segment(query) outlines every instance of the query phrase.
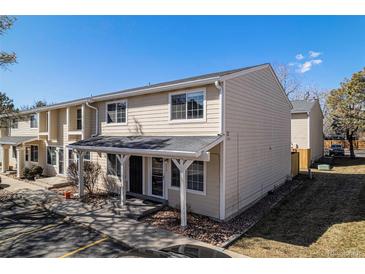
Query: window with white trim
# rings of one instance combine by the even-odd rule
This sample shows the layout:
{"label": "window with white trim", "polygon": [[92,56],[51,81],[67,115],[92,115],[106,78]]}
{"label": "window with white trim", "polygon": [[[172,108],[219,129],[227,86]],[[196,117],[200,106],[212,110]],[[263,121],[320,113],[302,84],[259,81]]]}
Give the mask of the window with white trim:
{"label": "window with white trim", "polygon": [[12,152],[13,158],[17,159],[17,153],[16,146],[12,146]]}
{"label": "window with white trim", "polygon": [[73,149],[68,149],[68,163],[69,167],[72,163],[75,163],[75,152],[74,154]]}
{"label": "window with white trim", "polygon": [[76,129],[78,130],[82,130],[82,109],[77,109],[76,118]]}
{"label": "window with white trim", "polygon": [[11,122],[11,128],[14,129],[18,129],[18,119],[12,119]]}
{"label": "window with white trim", "polygon": [[36,145],[31,145],[30,150],[30,161],[34,162],[38,162],[38,152],[39,154],[38,146]]}
{"label": "window with white trim", "polygon": [[107,154],[107,175],[111,175],[121,177],[121,163],[118,158],[116,154]]}
{"label": "window with white trim", "polygon": [[126,101],[121,101],[119,102],[107,103],[107,108],[106,106],[107,112],[107,124],[121,124],[126,123],[126,117],[127,105]]}
{"label": "window with white trim", "polygon": [[204,119],[204,112],[205,92],[201,91],[191,92],[175,94],[171,94],[170,103],[170,114],[171,120]]}
{"label": "window with white trim", "polygon": [[36,114],[32,115],[30,117],[30,128],[38,128],[38,115]]}
{"label": "window with white trim", "polygon": [[47,164],[52,165],[56,165],[56,147],[47,147]]}
{"label": "window with white trim", "polygon": [[[204,162],[202,161],[194,161],[189,167],[187,170],[187,189],[195,191],[204,192],[205,188],[204,183]],[[172,160],[171,163],[171,186],[174,187],[179,188],[180,186],[180,172],[178,168],[176,166]]]}

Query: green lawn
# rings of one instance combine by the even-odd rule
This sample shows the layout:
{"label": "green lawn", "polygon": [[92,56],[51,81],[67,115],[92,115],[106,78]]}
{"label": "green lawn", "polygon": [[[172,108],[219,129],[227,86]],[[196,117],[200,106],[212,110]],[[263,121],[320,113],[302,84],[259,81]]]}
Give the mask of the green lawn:
{"label": "green lawn", "polygon": [[239,240],[231,246],[230,250],[252,257],[365,257],[365,157],[353,160],[347,159],[336,159],[334,170],[327,172],[315,172],[314,180],[306,182],[286,198],[263,219]]}

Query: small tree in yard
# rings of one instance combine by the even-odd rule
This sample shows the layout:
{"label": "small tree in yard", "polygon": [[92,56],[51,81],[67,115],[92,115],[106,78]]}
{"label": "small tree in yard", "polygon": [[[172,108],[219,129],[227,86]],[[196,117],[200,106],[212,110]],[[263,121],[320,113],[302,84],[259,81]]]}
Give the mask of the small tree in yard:
{"label": "small tree in yard", "polygon": [[[97,184],[99,177],[101,174],[101,167],[98,163],[94,163],[89,161],[85,161],[87,162],[84,162],[84,173],[83,171],[84,186],[87,190],[89,194],[93,195],[95,193]],[[67,173],[67,178],[70,183],[77,187],[78,185],[79,176],[78,171],[78,167],[76,163],[71,163],[69,166]]]}
{"label": "small tree in yard", "polygon": [[352,75],[351,79],[341,83],[340,88],[331,91],[327,98],[328,111],[332,122],[332,127],[337,134],[344,134],[349,143],[350,155],[353,159],[355,156],[354,151],[353,140],[358,131],[365,128],[365,67],[363,70]]}

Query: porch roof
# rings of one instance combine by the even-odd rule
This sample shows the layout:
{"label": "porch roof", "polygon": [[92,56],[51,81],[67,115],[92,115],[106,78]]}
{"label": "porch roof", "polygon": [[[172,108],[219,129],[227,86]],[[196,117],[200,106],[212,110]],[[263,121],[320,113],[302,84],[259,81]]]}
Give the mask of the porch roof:
{"label": "porch roof", "polygon": [[223,140],[223,136],[219,135],[215,136],[96,136],[73,143],[67,146],[70,148],[82,151],[89,151],[111,153],[118,154],[141,155],[160,156],[171,158],[176,157],[180,158],[193,159],[202,158],[202,160],[208,160],[209,156],[208,151]]}
{"label": "porch roof", "polygon": [[16,146],[21,144],[24,143],[37,140],[39,139],[35,136],[5,136],[0,138],[0,144],[5,145],[14,145]]}

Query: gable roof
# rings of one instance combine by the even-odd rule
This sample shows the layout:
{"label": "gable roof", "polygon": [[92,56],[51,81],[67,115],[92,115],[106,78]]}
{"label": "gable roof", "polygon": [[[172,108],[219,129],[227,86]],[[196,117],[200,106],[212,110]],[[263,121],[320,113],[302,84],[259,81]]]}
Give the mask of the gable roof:
{"label": "gable roof", "polygon": [[291,113],[309,113],[312,109],[316,102],[315,100],[307,101],[309,100],[295,100],[291,102],[293,106],[293,110],[292,108]]}
{"label": "gable roof", "polygon": [[42,111],[51,109],[55,109],[67,106],[77,105],[82,103],[100,101],[106,100],[122,95],[136,95],[139,93],[143,93],[164,91],[164,89],[181,88],[192,86],[202,85],[210,83],[214,83],[215,81],[220,80],[221,77],[253,69],[262,67],[262,68],[270,66],[269,62],[259,65],[243,67],[236,69],[222,71],[194,76],[160,83],[149,85],[142,86],[134,88],[126,89],[118,91],[110,92],[98,95],[72,100],[54,104],[21,112],[23,114],[33,113],[37,111]]}

